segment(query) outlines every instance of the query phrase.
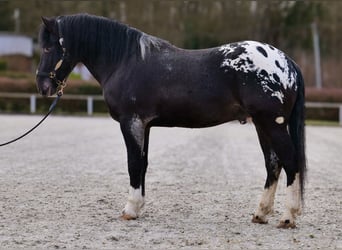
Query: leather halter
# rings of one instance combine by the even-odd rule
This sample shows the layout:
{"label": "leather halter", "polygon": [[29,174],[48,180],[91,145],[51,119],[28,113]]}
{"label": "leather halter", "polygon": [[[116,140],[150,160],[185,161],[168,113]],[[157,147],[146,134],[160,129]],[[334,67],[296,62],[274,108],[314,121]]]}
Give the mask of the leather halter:
{"label": "leather halter", "polygon": [[62,48],[63,52],[62,57],[56,64],[53,70],[49,72],[45,72],[39,71],[37,68],[36,75],[37,76],[48,77],[54,81],[58,86],[57,89],[58,89],[57,93],[58,95],[62,95],[63,94],[63,90],[66,86],[66,78],[62,79],[64,80],[59,80],[57,77],[56,73],[58,69],[62,66],[63,61],[66,59],[67,55],[66,49],[64,45],[64,39],[62,35],[61,23],[61,19],[57,19],[58,30],[59,36],[59,42]]}

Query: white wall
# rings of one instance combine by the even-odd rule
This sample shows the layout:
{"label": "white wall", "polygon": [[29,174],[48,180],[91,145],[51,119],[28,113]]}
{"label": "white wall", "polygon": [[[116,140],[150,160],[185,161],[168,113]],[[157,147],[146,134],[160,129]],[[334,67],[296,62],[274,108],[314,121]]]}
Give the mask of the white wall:
{"label": "white wall", "polygon": [[0,34],[0,56],[17,54],[24,55],[30,57],[32,57],[33,53],[33,43],[31,38],[23,36],[8,34]]}

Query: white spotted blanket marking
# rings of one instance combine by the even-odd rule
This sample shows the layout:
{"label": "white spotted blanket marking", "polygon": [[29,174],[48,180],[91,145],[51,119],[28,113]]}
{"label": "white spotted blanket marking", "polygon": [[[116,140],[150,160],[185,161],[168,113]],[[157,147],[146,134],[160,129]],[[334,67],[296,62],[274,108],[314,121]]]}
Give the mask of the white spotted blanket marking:
{"label": "white spotted blanket marking", "polygon": [[223,53],[224,59],[221,64],[221,68],[224,68],[226,73],[230,69],[246,73],[255,73],[259,81],[264,92],[269,92],[273,96],[279,99],[282,104],[284,96],[283,91],[288,88],[296,90],[297,86],[295,85],[297,76],[296,71],[292,69],[289,64],[289,60],[282,51],[279,50],[270,45],[252,41],[244,41],[244,42],[222,45],[218,50]]}

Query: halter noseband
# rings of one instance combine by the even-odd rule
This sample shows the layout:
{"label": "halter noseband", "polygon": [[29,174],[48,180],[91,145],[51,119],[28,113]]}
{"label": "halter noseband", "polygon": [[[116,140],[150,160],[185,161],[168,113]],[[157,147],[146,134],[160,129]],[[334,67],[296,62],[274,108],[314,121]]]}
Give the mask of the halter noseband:
{"label": "halter noseband", "polygon": [[64,45],[64,39],[62,35],[61,24],[61,19],[57,19],[58,30],[59,36],[59,42],[62,48],[63,52],[62,57],[56,64],[53,70],[47,73],[47,72],[36,71],[36,76],[39,76],[48,77],[54,81],[58,85],[57,90],[58,88],[57,95],[61,96],[63,94],[63,90],[66,86],[66,78],[62,79],[64,80],[59,80],[56,75],[56,71],[60,68],[67,55],[66,49]]}

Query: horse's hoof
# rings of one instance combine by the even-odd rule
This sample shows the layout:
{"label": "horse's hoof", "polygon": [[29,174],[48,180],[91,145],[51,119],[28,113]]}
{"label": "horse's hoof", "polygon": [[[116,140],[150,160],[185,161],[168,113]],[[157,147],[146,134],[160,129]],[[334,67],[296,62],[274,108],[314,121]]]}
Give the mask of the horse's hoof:
{"label": "horse's hoof", "polygon": [[268,222],[265,217],[257,216],[258,215],[253,215],[252,222],[254,223],[263,224],[267,224]]}
{"label": "horse's hoof", "polygon": [[136,220],[137,218],[138,217],[134,216],[128,214],[124,213],[121,215],[121,219],[126,220]]}
{"label": "horse's hoof", "polygon": [[277,228],[286,229],[291,229],[296,228],[295,222],[293,221],[291,222],[290,220],[286,220],[284,221],[280,221],[279,226],[278,224]]}

